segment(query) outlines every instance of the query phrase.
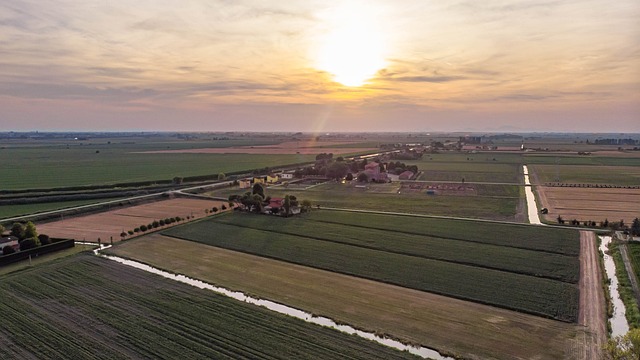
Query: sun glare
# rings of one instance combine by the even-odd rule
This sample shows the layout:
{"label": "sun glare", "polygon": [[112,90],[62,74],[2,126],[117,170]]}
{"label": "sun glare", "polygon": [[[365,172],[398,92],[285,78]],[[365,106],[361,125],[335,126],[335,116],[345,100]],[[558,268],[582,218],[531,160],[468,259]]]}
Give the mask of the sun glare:
{"label": "sun glare", "polygon": [[344,85],[353,87],[360,86],[370,79],[381,69],[385,66],[384,53],[384,40],[381,26],[377,19],[375,11],[363,3],[349,3],[335,9],[326,16],[328,34],[323,38],[316,58],[318,68],[333,75],[334,80]]}

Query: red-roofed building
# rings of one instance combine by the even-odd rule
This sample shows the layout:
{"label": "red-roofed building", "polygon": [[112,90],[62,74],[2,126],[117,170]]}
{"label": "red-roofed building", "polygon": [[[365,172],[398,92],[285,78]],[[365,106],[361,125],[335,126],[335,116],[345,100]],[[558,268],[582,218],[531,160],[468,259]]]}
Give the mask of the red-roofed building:
{"label": "red-roofed building", "polygon": [[411,179],[414,175],[415,174],[411,171],[407,171],[409,170],[403,172],[399,175],[399,179],[402,180],[407,180]]}

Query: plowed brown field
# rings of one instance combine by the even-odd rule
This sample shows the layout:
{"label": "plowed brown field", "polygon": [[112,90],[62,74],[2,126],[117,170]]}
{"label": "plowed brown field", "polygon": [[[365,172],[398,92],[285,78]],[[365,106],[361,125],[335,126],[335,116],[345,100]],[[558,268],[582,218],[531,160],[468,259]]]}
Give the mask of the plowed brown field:
{"label": "plowed brown field", "polygon": [[176,198],[167,200],[133,206],[105,212],[75,217],[38,225],[38,232],[54,237],[65,238],[71,238],[81,241],[96,242],[99,237],[103,242],[109,242],[112,237],[114,241],[119,241],[121,232],[131,230],[142,225],[146,225],[156,220],[179,216],[183,218],[187,217],[200,218],[206,216],[205,209],[210,209],[214,206],[220,208],[224,202],[212,200]]}
{"label": "plowed brown field", "polygon": [[598,222],[608,219],[610,221],[618,221],[622,219],[629,225],[635,217],[640,217],[640,189],[604,188],[578,188],[537,186],[536,188],[543,207],[548,208],[549,213],[544,216],[546,220],[554,222],[559,214],[566,220],[576,219],[580,221],[592,220]]}

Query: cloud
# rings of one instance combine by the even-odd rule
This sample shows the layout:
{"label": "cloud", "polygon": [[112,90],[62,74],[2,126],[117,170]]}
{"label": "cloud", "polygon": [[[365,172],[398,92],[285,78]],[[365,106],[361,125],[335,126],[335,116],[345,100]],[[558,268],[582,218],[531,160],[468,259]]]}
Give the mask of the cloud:
{"label": "cloud", "polygon": [[459,76],[402,76],[400,77],[393,77],[389,80],[395,81],[408,82],[418,82],[439,83],[444,83],[454,81],[467,79],[465,77]]}
{"label": "cloud", "polygon": [[69,84],[62,85],[54,84],[22,83],[4,83],[0,85],[0,95],[24,98],[43,99],[88,99],[100,101],[126,101],[152,97],[158,94],[154,89],[145,89],[134,87],[124,87],[116,88],[110,87],[102,88],[79,85]]}

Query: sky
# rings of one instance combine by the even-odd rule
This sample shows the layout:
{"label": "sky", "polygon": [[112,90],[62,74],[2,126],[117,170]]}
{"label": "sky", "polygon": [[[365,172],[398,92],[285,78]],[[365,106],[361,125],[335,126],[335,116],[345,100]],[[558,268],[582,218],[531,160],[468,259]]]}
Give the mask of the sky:
{"label": "sky", "polygon": [[484,132],[529,131],[640,132],[640,3],[636,0],[595,0],[451,1],[401,0],[335,1],[181,0],[95,1],[89,0],[29,1],[3,0],[0,4],[0,131],[334,131],[467,131]]}

